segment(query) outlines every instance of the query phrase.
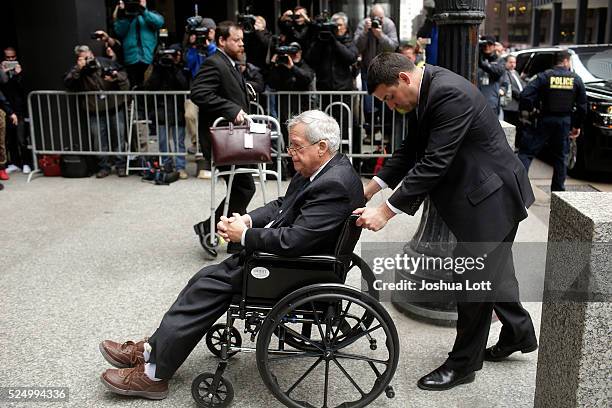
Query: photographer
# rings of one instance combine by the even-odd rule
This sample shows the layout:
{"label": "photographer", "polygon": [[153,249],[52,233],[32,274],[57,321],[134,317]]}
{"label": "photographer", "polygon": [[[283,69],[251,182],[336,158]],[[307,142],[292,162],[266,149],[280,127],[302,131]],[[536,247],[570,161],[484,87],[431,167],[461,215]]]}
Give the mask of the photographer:
{"label": "photographer", "polygon": [[[183,104],[173,97],[161,97],[157,96],[156,110],[150,113],[150,119],[157,131],[160,152],[171,152],[169,137],[174,147],[174,151],[178,153],[185,153],[185,121]],[[156,91],[177,91],[189,89],[189,85],[182,66],[182,53],[180,44],[175,44],[166,49],[159,50],[151,74],[144,84],[145,90]],[[188,178],[185,168],[186,161],[184,156],[175,156],[175,168],[182,180]],[[163,167],[169,168],[172,161],[172,157],[166,156],[162,158]]]}
{"label": "photographer", "polygon": [[[356,30],[354,40],[358,50],[361,54],[361,74],[362,90],[367,90],[367,70],[370,63],[374,57],[383,52],[394,52],[399,43],[395,24],[390,18],[386,17],[383,7],[377,4],[372,7],[370,12],[370,16],[361,21]],[[374,110],[372,96],[366,96],[364,100],[364,109],[367,116]],[[381,105],[377,104],[376,110],[383,109]]]}
{"label": "photographer", "polygon": [[[120,66],[107,58],[96,58],[87,45],[75,46],[76,65],[64,76],[64,83],[68,90],[75,92],[129,90],[129,82],[126,74]],[[125,143],[125,116],[124,107],[122,102],[123,98],[116,98],[105,95],[87,95],[85,98],[91,137],[94,150],[109,151],[109,138],[119,150],[123,150]],[[98,162],[99,170],[95,177],[102,178],[109,176],[111,168],[110,156],[100,156]],[[127,175],[125,171],[125,156],[116,156],[115,163],[118,176],[123,177]]]}
{"label": "photographer", "polygon": [[502,85],[502,78],[505,72],[505,67],[502,59],[498,57],[495,51],[495,38],[491,36],[482,36],[479,43],[479,57],[477,77],[478,79],[478,88],[485,97],[488,103],[493,109],[497,116],[500,114],[500,89]]}
{"label": "photographer", "polygon": [[0,91],[3,93],[11,107],[17,119],[17,123],[8,122],[6,128],[6,147],[9,153],[10,164],[7,169],[8,173],[21,170],[26,174],[30,173],[32,165],[32,152],[28,149],[27,132],[25,121],[28,113],[27,106],[27,93],[23,85],[23,71],[18,59],[16,51],[13,47],[8,47],[4,49],[4,58],[0,65]]}
{"label": "photographer", "polygon": [[92,39],[103,42],[104,44],[104,56],[122,65],[124,64],[123,57],[123,50],[121,42],[117,39],[111,37],[103,30],[98,30],[90,34]]}
{"label": "photographer", "polygon": [[145,71],[152,62],[157,44],[157,32],[164,24],[164,18],[159,14],[146,8],[146,0],[126,0],[119,2],[116,9],[114,25],[114,30],[117,35],[123,44],[124,60],[130,82],[134,87],[138,87],[142,86]]}
{"label": "photographer", "polygon": [[[273,89],[277,91],[283,91],[300,92],[313,90],[314,86],[313,82],[315,73],[302,58],[302,49],[299,43],[295,42],[286,45],[277,46],[271,60],[271,67],[268,74],[268,85]],[[279,122],[282,124],[285,143],[286,146],[288,142],[288,136],[285,125],[284,125],[289,117],[304,111],[310,109],[310,95],[279,95],[278,99],[275,100],[278,111]],[[291,160],[287,162],[288,167],[287,172],[283,171],[283,173],[293,177],[294,172]]]}
{"label": "photographer", "polygon": [[199,16],[194,16],[187,19],[185,38],[183,47],[184,59],[187,68],[188,68],[191,78],[194,78],[205,59],[215,53],[217,49],[214,39],[215,37],[216,23],[211,18],[203,18]]}
{"label": "photographer", "polygon": [[[17,125],[17,117],[13,111],[11,106],[9,102],[5,99],[4,95],[0,91],[0,180],[7,180],[10,178],[6,172],[5,167],[7,160],[5,140],[6,128],[6,124],[10,119],[10,123],[15,126]],[[3,188],[2,184],[0,184],[0,190],[4,189]]]}
{"label": "photographer", "polygon": [[265,88],[265,84],[263,75],[260,68],[248,62],[248,58],[246,53],[243,53],[240,57],[238,61],[236,62],[239,69],[247,84],[251,86],[257,97],[264,92]]}
{"label": "photographer", "polygon": [[[245,48],[248,52],[247,62],[252,64],[264,72],[267,68],[267,64],[266,60],[269,48],[271,43],[272,35],[266,28],[266,20],[261,16],[254,16],[254,20],[247,23],[249,24],[252,22],[253,26],[252,30],[245,30]],[[245,18],[250,16],[244,16]]]}
{"label": "photographer", "polygon": [[286,38],[286,43],[296,42],[299,43],[302,49],[307,49],[311,42],[311,21],[308,15],[306,8],[302,6],[296,6],[293,11],[289,10],[285,11],[279,19],[278,24],[280,31]]}
{"label": "photographer", "polygon": [[351,67],[357,60],[358,52],[347,26],[347,16],[343,13],[336,13],[332,17],[330,22],[318,23],[318,34],[312,46],[307,55],[306,59],[310,62],[316,73],[316,86],[317,90],[328,90],[349,91],[354,89],[353,76],[352,77]]}

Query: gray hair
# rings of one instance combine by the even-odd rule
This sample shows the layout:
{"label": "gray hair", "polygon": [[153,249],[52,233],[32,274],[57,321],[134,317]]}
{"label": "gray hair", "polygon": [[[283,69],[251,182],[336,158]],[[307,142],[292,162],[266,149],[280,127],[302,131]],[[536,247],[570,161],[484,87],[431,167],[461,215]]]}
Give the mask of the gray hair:
{"label": "gray hair", "polygon": [[343,12],[339,12],[332,15],[331,19],[333,22],[337,22],[338,19],[342,19],[344,20],[344,24],[348,27],[349,23],[349,20],[347,15]]}
{"label": "gray hair", "polygon": [[319,110],[308,110],[288,120],[287,125],[289,131],[294,126],[300,123],[305,125],[306,129],[305,134],[309,142],[314,144],[321,140],[328,140],[328,150],[332,155],[338,151],[340,143],[340,129],[338,123],[334,118]]}
{"label": "gray hair", "polygon": [[85,52],[90,52],[90,48],[86,45],[78,45],[74,47],[74,52],[76,56],[80,56],[78,55]]}

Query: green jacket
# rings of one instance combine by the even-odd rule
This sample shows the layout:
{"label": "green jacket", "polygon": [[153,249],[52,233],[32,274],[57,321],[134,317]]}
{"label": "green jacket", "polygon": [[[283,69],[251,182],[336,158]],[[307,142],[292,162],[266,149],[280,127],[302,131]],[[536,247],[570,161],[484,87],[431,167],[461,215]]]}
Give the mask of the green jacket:
{"label": "green jacket", "polygon": [[123,44],[124,56],[124,61],[127,66],[141,62],[147,64],[151,64],[153,60],[155,49],[157,45],[157,32],[164,24],[164,18],[159,13],[145,9],[142,15],[132,18],[119,18],[114,23],[114,31]]}

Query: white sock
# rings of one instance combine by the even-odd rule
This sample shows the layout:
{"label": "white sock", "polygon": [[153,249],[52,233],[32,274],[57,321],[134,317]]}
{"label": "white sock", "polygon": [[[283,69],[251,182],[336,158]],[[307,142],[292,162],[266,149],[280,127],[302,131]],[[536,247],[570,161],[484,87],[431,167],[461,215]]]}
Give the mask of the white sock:
{"label": "white sock", "polygon": [[151,350],[152,352],[152,347],[148,344],[150,343],[145,342],[144,345],[144,349],[143,353],[144,361],[147,362],[149,361]]}
{"label": "white sock", "polygon": [[146,363],[144,367],[144,371],[147,377],[152,380],[155,381],[161,381],[163,380],[155,377],[156,368],[156,364],[152,363]]}

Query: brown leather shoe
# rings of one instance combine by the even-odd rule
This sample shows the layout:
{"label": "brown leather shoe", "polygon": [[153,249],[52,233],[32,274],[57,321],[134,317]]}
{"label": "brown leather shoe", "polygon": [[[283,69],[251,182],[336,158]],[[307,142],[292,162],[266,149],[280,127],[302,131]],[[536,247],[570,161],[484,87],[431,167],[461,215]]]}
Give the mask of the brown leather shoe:
{"label": "brown leather shoe", "polygon": [[118,368],[123,368],[134,367],[140,364],[144,364],[144,358],[143,354],[144,348],[144,343],[149,340],[146,338],[143,340],[135,343],[131,341],[128,341],[122,344],[110,340],[106,340],[100,343],[99,350],[106,360],[112,365]]}
{"label": "brown leather shoe", "polygon": [[129,396],[142,397],[144,398],[158,400],[168,397],[168,380],[154,381],[149,378],[144,372],[144,363],[135,367],[119,369],[107,369],[101,376],[102,383],[111,391],[117,394]]}

